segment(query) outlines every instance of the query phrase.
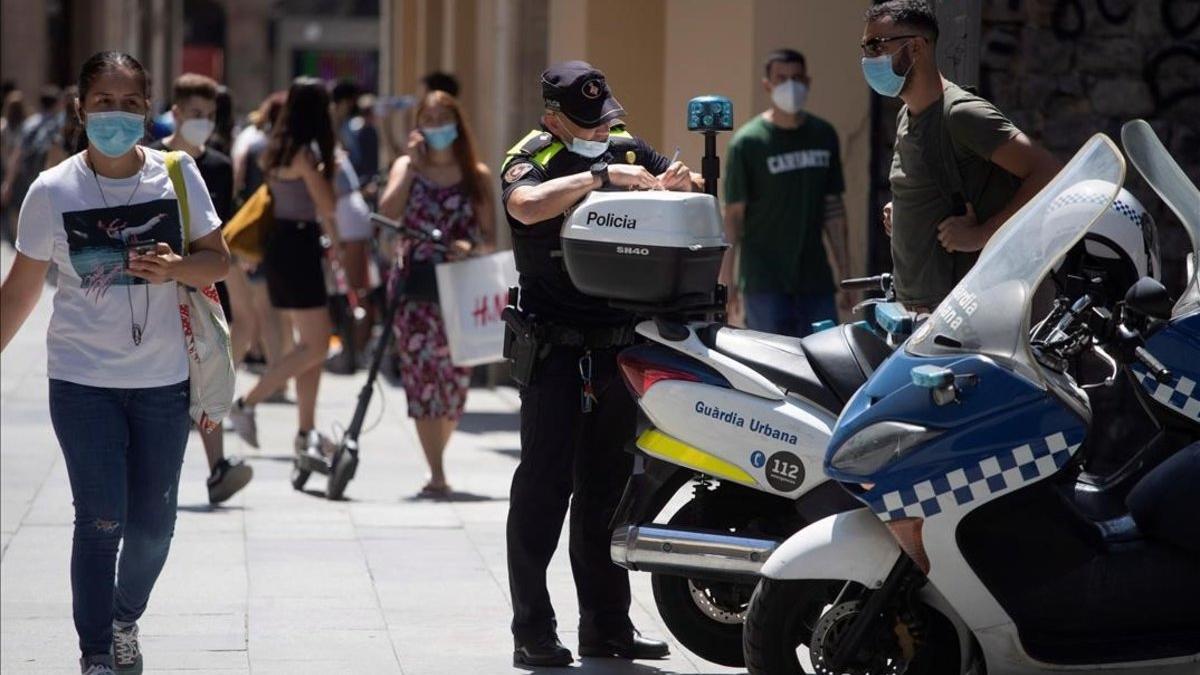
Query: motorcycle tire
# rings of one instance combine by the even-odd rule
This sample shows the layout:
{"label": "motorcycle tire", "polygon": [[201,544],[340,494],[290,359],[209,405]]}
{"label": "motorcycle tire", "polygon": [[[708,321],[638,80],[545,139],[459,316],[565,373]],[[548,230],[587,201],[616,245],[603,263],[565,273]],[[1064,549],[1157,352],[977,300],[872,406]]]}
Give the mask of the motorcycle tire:
{"label": "motorcycle tire", "polygon": [[[714,605],[705,612],[692,589],[706,591],[716,585],[730,586],[732,582],[713,582],[706,580],[695,580],[680,576],[652,573],[650,579],[657,609],[670,632],[682,645],[702,658],[721,665],[738,668],[744,667],[742,623],[716,619],[713,615],[730,610]],[[672,526],[701,526],[698,505],[694,500],[682,507],[669,521]]]}
{"label": "motorcycle tire", "polygon": [[694,581],[684,577],[659,574],[651,574],[651,583],[656,606],[662,619],[676,640],[701,658],[725,666],[739,668],[744,666],[742,623],[722,623],[703,612],[693,594],[691,584],[707,584],[707,581]]}
{"label": "motorcycle tire", "polygon": [[327,483],[326,497],[330,500],[338,500],[342,499],[349,482],[354,476],[358,462],[357,454],[342,449],[336,458]]}
{"label": "motorcycle tire", "polygon": [[762,577],[752,597],[743,632],[743,644],[745,664],[751,675],[809,675],[799,659],[798,648],[807,646],[816,623],[828,602],[832,601],[844,582],[776,580]]}
{"label": "motorcycle tire", "polygon": [[291,474],[291,484],[294,490],[302,491],[308,480],[311,474],[311,471],[304,469],[293,463],[293,466]]}

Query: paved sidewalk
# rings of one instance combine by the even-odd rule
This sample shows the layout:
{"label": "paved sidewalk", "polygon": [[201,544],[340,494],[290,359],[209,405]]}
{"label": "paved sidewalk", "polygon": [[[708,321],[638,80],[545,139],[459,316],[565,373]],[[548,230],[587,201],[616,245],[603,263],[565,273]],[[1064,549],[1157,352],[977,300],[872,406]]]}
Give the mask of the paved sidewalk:
{"label": "paved sidewalk", "polygon": [[[379,425],[363,437],[363,461],[343,503],[321,499],[324,477],[312,477],[307,495],[293,491],[288,482],[295,411],[291,405],[263,405],[258,412],[263,451],[245,449],[234,435],[227,436],[228,451],[243,454],[256,470],[255,482],[223,508],[209,509],[204,486],[206,468],[199,438],[193,433],[183,472],[178,523],[171,556],[141,625],[148,672],[478,674],[529,672],[511,667],[510,614],[504,544],[508,484],[518,456],[517,398],[513,389],[472,390],[467,414],[448,451],[448,471],[460,500],[441,504],[411,499],[425,480],[425,468],[413,426],[406,417],[402,392],[385,384],[385,409],[376,402],[367,418]],[[48,419],[44,345],[50,294],[48,290],[34,315],[0,360],[0,669],[5,673],[78,672],[68,573],[72,509],[64,465]],[[706,662],[674,645],[670,660],[632,663],[601,658],[576,663],[575,671],[590,673],[738,673]],[[577,610],[564,540],[550,570],[551,592],[563,626],[561,637],[574,651]],[[354,377],[325,376],[318,419],[323,428],[349,420],[362,374]],[[647,574],[634,574],[633,622],[649,636],[670,638],[653,605]],[[4,247],[0,269],[8,271],[13,251]]]}

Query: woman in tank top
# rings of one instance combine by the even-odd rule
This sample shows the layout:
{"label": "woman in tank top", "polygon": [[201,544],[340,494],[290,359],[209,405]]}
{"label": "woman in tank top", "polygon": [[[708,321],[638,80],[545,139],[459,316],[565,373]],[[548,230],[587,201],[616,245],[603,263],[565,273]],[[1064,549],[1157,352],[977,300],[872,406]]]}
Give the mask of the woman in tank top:
{"label": "woman in tank top", "polygon": [[285,312],[298,335],[298,343],[280,359],[273,363],[249,392],[236,401],[230,416],[240,437],[253,447],[259,447],[254,407],[295,377],[299,425],[293,446],[296,453],[331,454],[331,443],[315,429],[315,408],[322,369],[332,332],[322,260],[325,253],[322,234],[328,239],[334,256],[341,248],[336,224],[333,179],[335,170],[334,141],[329,98],[322,80],[302,76],[293,81],[278,122],[274,126],[260,163],[272,194],[274,221],[263,247],[263,265],[272,306]]}

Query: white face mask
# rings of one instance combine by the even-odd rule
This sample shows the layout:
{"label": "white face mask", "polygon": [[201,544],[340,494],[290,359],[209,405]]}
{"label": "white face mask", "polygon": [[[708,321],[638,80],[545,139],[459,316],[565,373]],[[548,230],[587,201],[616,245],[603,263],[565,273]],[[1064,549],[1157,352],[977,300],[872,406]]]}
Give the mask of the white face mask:
{"label": "white face mask", "polygon": [[565,124],[563,124],[563,132],[570,136],[571,140],[567,148],[574,153],[587,158],[597,158],[603,155],[608,150],[609,146],[608,140],[602,141],[590,141],[577,138],[571,135],[567,129]]}
{"label": "white face mask", "polygon": [[771,97],[774,105],[787,114],[794,114],[804,109],[808,93],[808,88],[804,83],[792,80],[787,80],[774,87],[771,93]]}
{"label": "white face mask", "polygon": [[198,147],[202,147],[212,134],[215,128],[215,122],[205,119],[188,119],[181,124],[179,128],[179,132],[182,138],[192,145]]}

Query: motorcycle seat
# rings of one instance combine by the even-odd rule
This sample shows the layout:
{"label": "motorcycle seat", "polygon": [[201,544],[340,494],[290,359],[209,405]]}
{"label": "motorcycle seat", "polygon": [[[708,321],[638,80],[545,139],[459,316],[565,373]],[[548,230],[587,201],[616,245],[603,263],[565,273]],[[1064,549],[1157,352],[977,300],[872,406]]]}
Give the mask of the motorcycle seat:
{"label": "motorcycle seat", "polygon": [[880,338],[868,329],[858,324],[843,324],[835,328],[815,333],[800,340],[800,344],[811,366],[821,380],[844,404],[866,381],[878,366],[891,355],[892,349]]}
{"label": "motorcycle seat", "polygon": [[891,353],[891,348],[870,330],[856,324],[846,324],[808,336],[802,339],[750,330],[719,326],[704,333],[701,338],[710,348],[753,368],[773,383],[832,412],[839,412],[853,394]]}
{"label": "motorcycle seat", "polygon": [[795,394],[834,413],[840,411],[845,401],[836,396],[823,382],[814,371],[802,346],[800,339],[757,331],[714,325],[699,336],[709,348],[750,367],[789,393]]}
{"label": "motorcycle seat", "polygon": [[1196,442],[1180,450],[1142,478],[1129,494],[1127,501],[1133,521],[1150,537],[1169,543],[1200,556],[1200,492],[1196,487],[1200,482],[1200,442]]}

